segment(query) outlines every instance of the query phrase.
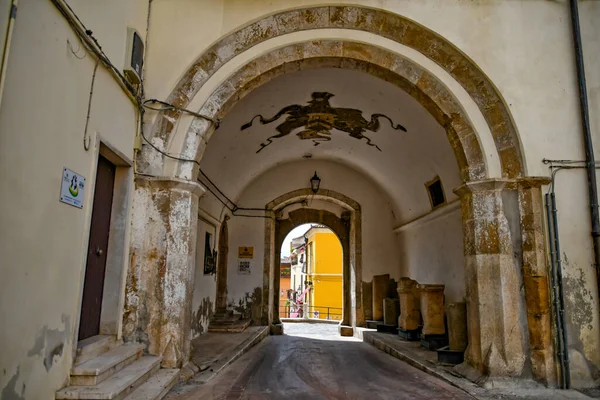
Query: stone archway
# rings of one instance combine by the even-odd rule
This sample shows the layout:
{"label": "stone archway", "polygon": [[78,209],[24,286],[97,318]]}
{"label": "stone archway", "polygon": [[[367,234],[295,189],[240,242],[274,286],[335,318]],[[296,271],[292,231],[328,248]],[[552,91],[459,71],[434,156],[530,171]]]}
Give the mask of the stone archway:
{"label": "stone archway", "polygon": [[[502,167],[502,177],[515,178],[526,174],[517,130],[509,111],[498,90],[490,80],[472,60],[446,39],[425,27],[405,17],[383,10],[359,6],[317,6],[283,11],[255,21],[220,39],[201,55],[186,71],[168,98],[169,102],[179,107],[186,107],[206,82],[226,63],[250,48],[269,39],[299,31],[337,28],[363,31],[389,39],[418,51],[446,70],[467,92],[474,100],[489,125]],[[151,135],[154,144],[166,150],[172,140],[181,114],[177,111],[167,111],[158,117]],[[142,157],[141,167],[154,174],[163,169],[163,161],[160,155],[150,154]],[[183,153],[189,158],[199,159],[205,144],[188,136]],[[340,57],[340,54],[331,54],[335,46],[326,46],[316,43],[309,51],[303,53],[301,58],[332,56]],[[439,81],[426,79],[421,83],[436,95],[431,99],[438,104],[445,104],[448,100],[445,96],[439,97]],[[231,80],[217,89],[219,97],[228,98],[244,85]],[[410,66],[407,72],[419,79],[422,68],[409,61]],[[381,53],[374,52],[354,59],[381,61]],[[252,77],[267,75],[265,69],[246,69],[245,74]],[[192,126],[194,130],[207,132],[210,128],[203,123],[207,121],[198,120]],[[208,116],[214,117],[225,101],[221,100],[220,105],[206,109]],[[293,63],[294,49],[288,49],[286,56]],[[266,55],[266,59],[276,59],[276,50]],[[392,71],[395,65],[379,65]],[[446,118],[452,119],[452,113],[446,113]],[[180,170],[176,176],[185,177]],[[467,147],[478,147],[474,142]],[[202,135],[205,141],[209,138]]]}
{"label": "stone archway", "polygon": [[[469,316],[469,344],[465,366],[471,369],[474,376],[497,378],[524,376],[528,358],[533,376],[551,385],[555,380],[555,373],[545,262],[545,244],[542,230],[541,186],[545,180],[527,177],[516,128],[498,90],[478,67],[447,40],[406,18],[380,10],[350,6],[330,6],[287,11],[266,17],[223,38],[201,55],[185,74],[169,98],[169,102],[181,107],[187,106],[207,80],[228,61],[258,43],[297,30],[336,28],[360,30],[380,35],[417,50],[446,70],[469,94],[487,121],[502,169],[502,179],[490,179],[479,139],[462,106],[440,80],[410,60],[370,44],[339,40],[319,40],[295,44],[271,51],[248,63],[222,83],[202,107],[201,113],[214,118],[222,117],[246,93],[280,74],[305,68],[327,67],[352,68],[388,80],[417,99],[445,129],[465,184],[455,192],[461,197]],[[132,254],[139,255],[139,261],[133,257],[128,286],[134,300],[142,292],[147,309],[160,308],[164,297],[153,292],[153,283],[144,282],[148,290],[138,288],[137,276],[152,269],[169,271],[181,280],[193,269],[193,223],[198,200],[193,188],[185,189],[181,181],[195,180],[197,173],[192,162],[179,162],[174,170],[165,168],[165,158],[146,146],[140,161],[141,170],[151,175],[170,176],[169,183],[153,184],[150,178],[138,177],[134,207],[153,224],[163,224],[168,232],[177,233],[187,244],[158,249],[146,244],[132,244]],[[152,351],[164,356],[166,365],[178,365],[188,357],[184,334],[177,336],[177,330],[187,331],[186,321],[191,311],[182,297],[177,313],[167,310],[165,317],[172,340],[159,337],[143,320],[135,320],[127,330],[147,335]],[[177,140],[181,147],[180,158],[199,160],[214,130],[207,121],[196,118],[184,137]],[[173,143],[180,112],[167,111],[159,115],[149,139],[159,148],[166,149]],[[356,287],[354,326],[362,321],[361,281],[356,280],[351,286]],[[263,297],[268,324],[278,321],[272,310],[274,299]],[[275,229],[266,225],[265,241],[275,240]],[[275,271],[272,254],[265,259],[266,271]],[[274,275],[270,272],[264,282],[272,288]],[[151,259],[152,265],[143,265],[142,259]],[[163,218],[157,222],[151,218],[155,214]],[[160,287],[156,292],[162,294],[168,291]],[[519,290],[525,286],[525,299]]]}
{"label": "stone archway", "polygon": [[[280,279],[279,256],[281,245],[287,234],[296,226],[306,223],[319,223],[327,226],[336,234],[342,244],[343,254],[343,314],[340,331],[344,335],[352,335],[355,327],[364,325],[364,313],[362,305],[362,249],[361,207],[357,202],[342,194],[331,190],[321,189],[315,194],[309,189],[299,189],[280,196],[267,204],[265,208],[275,218],[265,220],[265,254],[263,274],[263,315],[267,315],[268,326],[276,326],[271,330],[276,333],[280,330],[279,301],[279,283]],[[329,211],[306,208],[290,211],[287,219],[281,219],[282,211],[285,207],[309,196],[340,205],[345,210],[340,217]]]}

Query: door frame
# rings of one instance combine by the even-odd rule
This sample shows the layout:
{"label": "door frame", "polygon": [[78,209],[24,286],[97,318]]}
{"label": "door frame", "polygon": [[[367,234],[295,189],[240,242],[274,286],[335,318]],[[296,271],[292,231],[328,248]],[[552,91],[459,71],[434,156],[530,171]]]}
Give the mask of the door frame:
{"label": "door frame", "polygon": [[[119,340],[122,334],[123,312],[129,251],[131,203],[133,195],[133,184],[134,180],[133,161],[114,146],[107,140],[98,134],[93,146],[92,173],[88,182],[95,182],[97,173],[98,163],[100,155],[116,166],[109,235],[100,324],[100,335],[114,335]],[[77,357],[76,353],[81,315],[85,275],[87,264],[87,251],[91,229],[91,221],[95,191],[95,185],[90,187],[89,193],[85,203],[86,211],[86,223],[81,272],[80,277],[76,319],[74,326],[73,347],[73,358]]]}

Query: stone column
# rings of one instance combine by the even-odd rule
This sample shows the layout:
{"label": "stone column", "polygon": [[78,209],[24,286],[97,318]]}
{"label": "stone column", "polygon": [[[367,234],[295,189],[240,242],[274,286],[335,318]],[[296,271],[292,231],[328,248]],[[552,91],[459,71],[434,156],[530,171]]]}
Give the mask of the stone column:
{"label": "stone column", "polygon": [[532,370],[534,377],[539,381],[550,386],[555,386],[557,379],[552,338],[552,321],[550,309],[550,303],[548,273],[546,260],[545,235],[543,226],[544,210],[541,187],[550,183],[549,178],[539,178],[529,177],[518,180],[519,205],[520,209],[521,221],[523,256],[523,267],[527,310],[528,330],[530,346]]}
{"label": "stone column", "polygon": [[464,243],[468,329],[468,345],[465,355],[465,362],[457,367],[459,371],[475,381],[485,375],[489,379],[521,376],[525,362],[525,354],[523,336],[525,327],[519,317],[519,311],[523,308],[519,294],[519,283],[520,265],[516,264],[515,253],[513,249],[513,239],[518,242],[517,234],[512,233],[505,213],[518,214],[518,204],[513,206],[516,210],[505,204],[504,199],[510,197],[506,186],[512,182],[494,179],[485,181],[469,182],[454,191],[461,197]]}
{"label": "stone column", "polygon": [[419,328],[420,320],[420,311],[419,302],[416,290],[417,282],[408,278],[404,277],[399,279],[398,290],[400,301],[400,309],[399,328],[405,331],[413,331]]}
{"label": "stone column", "polygon": [[138,340],[146,344],[149,353],[163,356],[162,367],[179,368],[189,359],[190,345],[193,285],[194,281],[198,207],[198,199],[206,190],[196,182],[173,178],[147,177],[137,175],[133,203],[132,232],[130,250],[130,265],[127,276],[123,334],[126,340]]}
{"label": "stone column", "polygon": [[423,321],[423,326],[422,333],[425,335],[441,335],[445,334],[444,312],[444,285],[428,284],[419,284],[418,288],[420,292],[420,308]]}
{"label": "stone column", "polygon": [[378,321],[383,320],[383,301],[387,295],[388,286],[390,277],[388,273],[383,275],[378,275],[373,277],[373,287],[372,291],[373,307],[373,320]]}

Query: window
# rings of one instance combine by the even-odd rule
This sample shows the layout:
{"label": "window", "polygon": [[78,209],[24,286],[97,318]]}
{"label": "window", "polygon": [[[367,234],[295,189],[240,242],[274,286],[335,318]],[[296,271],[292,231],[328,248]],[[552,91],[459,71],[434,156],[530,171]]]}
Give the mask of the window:
{"label": "window", "polygon": [[432,209],[434,209],[442,205],[446,202],[442,184],[440,179],[441,178],[437,177],[430,181],[425,184],[427,189]]}

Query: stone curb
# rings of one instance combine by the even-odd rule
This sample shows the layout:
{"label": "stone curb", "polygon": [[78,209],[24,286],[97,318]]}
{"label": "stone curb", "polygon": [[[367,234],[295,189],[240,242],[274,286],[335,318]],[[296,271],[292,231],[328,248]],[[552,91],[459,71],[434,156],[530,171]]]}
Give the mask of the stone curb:
{"label": "stone curb", "polygon": [[202,369],[191,361],[187,363],[185,367],[181,369],[180,382],[192,381],[196,383],[206,383],[211,380],[216,376],[224,369],[260,342],[269,335],[269,328],[265,326],[257,332],[254,336],[243,342],[233,350],[231,354],[207,368],[205,367]]}
{"label": "stone curb", "polygon": [[436,366],[397,350],[373,335],[374,331],[368,331],[364,329],[359,329],[356,336],[360,338],[365,342],[384,352],[420,370],[445,381],[453,386],[458,388],[477,399],[481,400],[526,398],[531,399],[586,399],[591,398],[583,393],[573,390],[562,390],[547,388],[542,388],[538,389],[536,394],[524,392],[520,395],[506,392],[501,389],[488,389],[481,387],[465,378],[459,375],[455,375],[441,367]]}

